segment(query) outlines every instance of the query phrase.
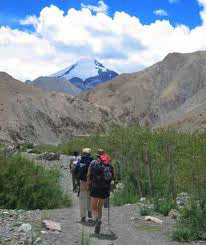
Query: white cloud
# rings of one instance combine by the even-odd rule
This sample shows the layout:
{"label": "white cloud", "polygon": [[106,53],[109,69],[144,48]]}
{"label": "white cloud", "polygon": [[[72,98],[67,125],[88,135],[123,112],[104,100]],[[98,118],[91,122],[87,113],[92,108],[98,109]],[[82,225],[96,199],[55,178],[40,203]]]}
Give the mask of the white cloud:
{"label": "white cloud", "polygon": [[168,14],[166,10],[162,9],[158,9],[153,12],[153,13],[158,16],[168,16]]}
{"label": "white cloud", "polygon": [[[168,20],[158,20],[149,24],[142,24],[139,19],[124,12],[115,12],[113,18],[104,13],[94,13],[88,8],[84,7],[80,10],[70,9],[65,13],[56,6],[51,6],[43,9],[40,13],[39,17],[29,16],[20,23],[33,25],[36,31],[32,33],[12,29],[8,27],[0,27],[0,51],[1,55],[0,64],[0,70],[4,70],[20,80],[33,79],[41,75],[47,75],[55,72],[71,64],[82,56],[90,56],[94,57],[107,66],[119,72],[131,72],[150,65],[161,60],[170,52],[191,52],[199,50],[206,50],[206,25],[203,24],[195,28],[191,29],[184,25],[172,26]],[[200,6],[204,6],[206,0],[199,0]],[[204,8],[201,13],[205,13]]]}
{"label": "white cloud", "polygon": [[96,13],[104,13],[106,14],[108,10],[108,6],[102,1],[99,1],[98,4],[98,6],[90,5],[86,5],[82,3],[81,6],[83,8],[89,9],[90,10]]}
{"label": "white cloud", "polygon": [[203,25],[206,25],[206,0],[197,0],[200,6],[203,8],[200,12],[201,20],[202,18]]}

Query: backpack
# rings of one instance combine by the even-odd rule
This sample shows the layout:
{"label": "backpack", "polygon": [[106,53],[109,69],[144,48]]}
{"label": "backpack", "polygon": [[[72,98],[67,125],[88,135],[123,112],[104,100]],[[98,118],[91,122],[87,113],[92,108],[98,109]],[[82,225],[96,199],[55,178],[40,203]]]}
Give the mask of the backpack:
{"label": "backpack", "polygon": [[78,177],[80,180],[85,181],[87,180],[87,175],[88,169],[90,164],[93,159],[93,157],[91,156],[82,156],[80,161],[79,164],[78,173]]}
{"label": "backpack", "polygon": [[71,170],[73,173],[75,169],[77,164],[81,159],[81,157],[79,156],[74,156],[72,159]]}
{"label": "backpack", "polygon": [[104,164],[101,160],[99,163],[97,160],[92,169],[92,185],[97,187],[104,188],[110,188],[110,186],[113,176],[113,169],[111,164]]}
{"label": "backpack", "polygon": [[106,165],[111,163],[111,159],[110,156],[104,153],[103,155],[100,155],[100,161],[104,164]]}

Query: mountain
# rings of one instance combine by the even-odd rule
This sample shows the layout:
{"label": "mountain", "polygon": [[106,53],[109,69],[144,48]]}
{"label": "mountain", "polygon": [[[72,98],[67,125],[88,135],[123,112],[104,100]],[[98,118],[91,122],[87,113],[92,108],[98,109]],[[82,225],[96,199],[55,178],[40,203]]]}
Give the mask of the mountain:
{"label": "mountain", "polygon": [[114,79],[91,90],[79,96],[86,101],[92,102],[109,107],[113,115],[128,124],[134,121],[139,123],[141,126],[158,127],[171,125],[181,129],[206,128],[206,105],[205,101],[206,97],[206,51],[200,51],[198,52],[184,54],[178,53],[173,53],[169,54],[160,62],[142,71],[129,74],[123,74]]}
{"label": "mountain", "polygon": [[83,91],[93,88],[100,84],[110,80],[118,76],[118,73],[115,72],[106,68],[100,63],[97,60],[88,58],[84,58],[77,61],[77,62],[70,66],[58,72],[51,75],[49,76],[51,77],[64,78],[68,81],[69,81]]}
{"label": "mountain", "polygon": [[86,102],[67,94],[51,92],[46,92],[41,89],[19,81],[15,79],[6,73],[0,72],[0,143],[12,142],[21,143],[57,143],[63,141],[72,135],[87,134],[100,130],[108,124],[113,122],[108,109],[89,102]]}
{"label": "mountain", "polygon": [[31,82],[26,81],[28,82],[27,83],[37,87],[39,87],[45,91],[54,91],[58,92],[67,93],[72,95],[76,95],[80,93],[81,91],[81,90],[63,77],[59,78],[53,77],[42,77],[44,76],[40,77]]}

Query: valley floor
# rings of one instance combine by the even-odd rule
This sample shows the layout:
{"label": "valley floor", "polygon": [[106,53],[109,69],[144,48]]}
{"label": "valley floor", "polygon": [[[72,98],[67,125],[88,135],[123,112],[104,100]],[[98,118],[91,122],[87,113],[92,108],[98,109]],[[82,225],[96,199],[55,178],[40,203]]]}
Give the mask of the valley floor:
{"label": "valley floor", "polygon": [[[89,221],[86,225],[82,225],[79,221],[80,220],[79,213],[79,202],[76,193],[72,194],[74,203],[72,208],[67,209],[55,210],[51,212],[51,219],[57,222],[60,222],[62,227],[62,232],[58,234],[52,234],[50,233],[44,234],[43,240],[46,244],[59,245],[80,244],[81,236],[83,232],[86,237],[90,237],[90,245],[162,245],[174,245],[179,243],[169,240],[168,236],[168,232],[172,227],[174,225],[175,221],[167,217],[158,216],[164,223],[161,225],[145,223],[144,217],[140,216],[136,205],[125,205],[121,207],[112,207],[110,212],[111,214],[111,229],[115,236],[111,234],[108,228],[107,209],[103,209],[103,222],[100,236],[94,235],[94,228]],[[71,175],[69,174],[68,169],[62,169],[63,175],[63,180],[62,184],[67,192],[72,193]],[[198,243],[194,242],[193,244],[206,244],[206,243]]]}
{"label": "valley floor", "polygon": [[[111,207],[111,229],[115,235],[115,236],[110,233],[107,222],[107,213],[108,209],[104,209],[103,214],[103,222],[101,232],[98,236],[94,234],[94,227],[91,222],[83,225],[78,221],[80,220],[79,213],[79,201],[75,193],[72,194],[73,200],[73,206],[70,208],[51,210],[37,211],[31,211],[30,214],[38,212],[38,219],[35,223],[39,223],[39,235],[41,238],[41,243],[31,243],[34,244],[57,245],[70,245],[80,244],[82,234],[84,233],[85,237],[89,237],[90,241],[89,245],[170,245],[181,244],[168,239],[168,232],[174,224],[176,222],[168,217],[159,216],[159,218],[164,221],[162,225],[147,223],[144,221],[144,217],[140,216],[136,205],[127,204],[121,207]],[[48,164],[51,166],[55,164],[61,167],[62,175],[62,185],[66,192],[72,193],[71,175],[69,174],[68,165],[69,158],[63,155],[60,162],[46,162],[48,163],[42,162],[42,164]],[[50,232],[41,227],[41,219],[49,219],[53,221],[61,223],[62,232]],[[7,225],[0,222],[0,238],[8,236],[2,229]],[[194,242],[190,244],[200,245],[201,244],[206,244],[206,242]],[[13,242],[9,243],[0,243],[1,244],[10,244],[14,245],[19,244],[26,244],[24,243],[17,243]],[[31,219],[30,223],[33,225]],[[41,212],[42,216],[39,213]]]}

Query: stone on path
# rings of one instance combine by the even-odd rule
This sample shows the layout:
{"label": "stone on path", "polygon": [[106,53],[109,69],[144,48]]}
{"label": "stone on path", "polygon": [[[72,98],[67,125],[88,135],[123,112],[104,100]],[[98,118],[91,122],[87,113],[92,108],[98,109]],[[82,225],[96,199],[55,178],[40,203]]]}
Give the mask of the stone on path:
{"label": "stone on path", "polygon": [[57,231],[61,232],[62,231],[60,223],[49,220],[43,220],[42,222],[46,229],[53,231]]}
{"label": "stone on path", "polygon": [[177,219],[180,215],[178,211],[174,209],[171,209],[168,215],[171,219]]}
{"label": "stone on path", "polygon": [[156,223],[161,224],[163,223],[163,221],[155,217],[151,216],[145,216],[145,221],[152,221]]}
{"label": "stone on path", "polygon": [[27,223],[28,224],[23,224],[19,227],[19,231],[22,231],[26,233],[30,232],[32,230],[32,226],[31,225]]}

